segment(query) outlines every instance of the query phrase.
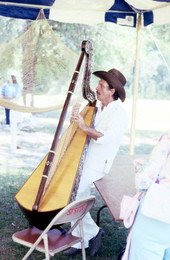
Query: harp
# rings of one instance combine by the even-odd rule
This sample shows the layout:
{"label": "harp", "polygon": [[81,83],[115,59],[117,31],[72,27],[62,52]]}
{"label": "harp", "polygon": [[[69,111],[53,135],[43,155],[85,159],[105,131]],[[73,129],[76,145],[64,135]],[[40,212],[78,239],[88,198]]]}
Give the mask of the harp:
{"label": "harp", "polygon": [[59,121],[49,153],[45,157],[32,174],[17,193],[15,196],[16,201],[30,224],[39,228],[44,229],[55,215],[75,197],[76,189],[80,173],[80,161],[82,164],[82,155],[87,141],[87,137],[85,133],[77,127],[75,123],[71,124],[61,137],[60,137],[63,127],[64,122],[70,101],[75,88],[83,60],[86,57],[82,90],[83,97],[88,100],[88,105],[83,109],[81,113],[87,125],[91,125],[95,111],[95,104],[96,102],[94,93],[90,88],[89,84],[90,80],[91,68],[92,46],[90,41],[82,41],[81,53],[75,70],[73,74],[66,98],[62,110]]}

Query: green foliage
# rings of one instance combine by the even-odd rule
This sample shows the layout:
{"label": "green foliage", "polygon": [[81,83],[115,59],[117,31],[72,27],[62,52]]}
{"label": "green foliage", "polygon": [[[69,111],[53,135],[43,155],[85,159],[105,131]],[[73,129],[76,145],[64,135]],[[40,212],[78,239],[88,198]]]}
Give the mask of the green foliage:
{"label": "green foliage", "polygon": [[[64,24],[62,23],[51,22],[51,23],[56,34],[60,36],[64,43],[78,53],[80,46],[80,42],[85,39],[91,40],[93,47],[93,70],[106,70],[115,67],[119,69],[124,73],[128,80],[126,87],[128,98],[133,95],[132,91],[134,76],[134,65],[136,46],[136,28],[123,27],[110,23],[106,23],[95,25]],[[142,29],[141,33],[140,50],[140,73],[138,91],[139,98],[155,98],[170,99],[170,70],[169,66],[170,62],[169,43],[169,25],[165,25],[163,26],[151,26]]]}
{"label": "green foliage", "polygon": [[[49,89],[51,93],[56,93],[55,82],[59,81],[58,85],[62,85],[68,86],[68,80],[72,74],[68,73],[66,67],[70,65],[70,69],[73,73],[75,61],[71,62],[73,55],[60,59],[58,53],[62,54],[62,50],[67,54],[65,46],[70,50],[79,55],[81,51],[81,42],[84,40],[91,40],[93,47],[93,64],[92,71],[99,70],[108,70],[113,67],[120,69],[125,75],[128,81],[126,86],[127,96],[130,97],[133,95],[134,65],[136,46],[136,29],[118,25],[109,22],[95,25],[73,24],[68,24],[52,21],[48,21],[53,31],[53,37],[50,31],[42,28],[39,32],[37,28],[38,40],[36,48],[34,50],[35,68],[37,71],[36,80],[40,80],[36,87],[36,93],[47,93]],[[138,89],[138,94],[140,98],[150,99],[154,98],[169,99],[170,95],[170,63],[169,40],[170,40],[169,25],[151,26],[142,28],[140,44],[140,73]],[[13,41],[27,31],[35,22],[18,20],[1,17],[0,42],[1,44]],[[16,50],[10,53],[10,49],[7,58],[5,53],[1,63],[7,65],[11,68],[19,68],[21,74],[21,52]],[[57,70],[56,66],[58,62],[65,71],[65,77],[58,79],[60,73]],[[0,69],[0,73],[5,76],[6,71],[3,65]],[[95,79],[91,78],[91,86],[95,85]],[[59,52],[56,51],[61,42],[62,44]],[[55,35],[61,41],[59,42],[55,40]],[[66,91],[64,86],[61,91]]]}

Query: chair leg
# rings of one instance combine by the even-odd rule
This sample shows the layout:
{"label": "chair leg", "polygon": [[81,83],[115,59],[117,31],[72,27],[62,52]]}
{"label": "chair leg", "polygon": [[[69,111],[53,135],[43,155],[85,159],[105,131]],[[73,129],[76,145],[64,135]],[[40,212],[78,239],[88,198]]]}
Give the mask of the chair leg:
{"label": "chair leg", "polygon": [[[22,259],[23,260],[27,260],[28,258],[35,249],[38,244],[39,244],[42,239],[42,237],[40,236],[28,251]],[[47,259],[49,259],[48,257]]]}
{"label": "chair leg", "polygon": [[84,240],[82,244],[81,242],[82,250],[82,259],[85,260],[86,260],[86,256],[84,244]]}
{"label": "chair leg", "polygon": [[85,260],[86,260],[86,255],[84,242],[84,238],[83,225],[82,221],[80,221],[79,226],[80,230],[81,240],[82,254],[82,259]]}
{"label": "chair leg", "polygon": [[23,260],[29,259],[28,258],[34,250],[34,248],[32,249],[31,247],[29,250],[22,259]]}
{"label": "chair leg", "polygon": [[49,252],[48,245],[48,237],[46,233],[43,238],[44,244],[45,254],[46,260],[50,260]]}

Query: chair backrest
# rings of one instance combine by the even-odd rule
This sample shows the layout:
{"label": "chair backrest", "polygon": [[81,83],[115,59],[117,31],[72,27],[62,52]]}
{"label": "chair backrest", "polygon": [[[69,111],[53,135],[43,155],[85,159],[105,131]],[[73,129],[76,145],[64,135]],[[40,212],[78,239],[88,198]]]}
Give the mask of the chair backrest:
{"label": "chair backrest", "polygon": [[82,219],[91,208],[95,202],[95,196],[89,196],[85,198],[80,200],[74,201],[62,209],[53,219],[47,227],[48,230],[54,225],[66,223],[70,222],[74,220],[75,221],[79,219]]}

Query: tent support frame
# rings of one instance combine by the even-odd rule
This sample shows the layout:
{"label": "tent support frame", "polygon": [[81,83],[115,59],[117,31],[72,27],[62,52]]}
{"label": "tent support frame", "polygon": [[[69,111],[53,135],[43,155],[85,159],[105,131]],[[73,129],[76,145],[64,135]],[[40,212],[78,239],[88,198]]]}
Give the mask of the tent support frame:
{"label": "tent support frame", "polygon": [[130,146],[129,151],[130,155],[133,155],[134,153],[135,141],[135,131],[136,119],[137,101],[138,90],[139,74],[140,53],[141,34],[142,15],[142,13],[139,13],[138,16],[137,21],[137,25],[136,44],[136,49],[134,67],[134,78],[133,85],[132,104],[132,112],[131,121],[130,140]]}

